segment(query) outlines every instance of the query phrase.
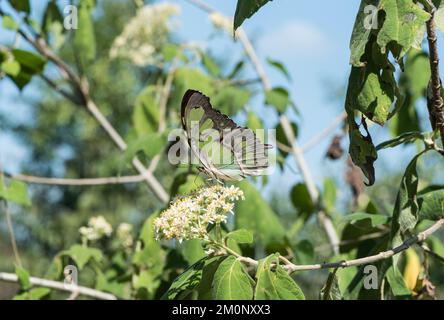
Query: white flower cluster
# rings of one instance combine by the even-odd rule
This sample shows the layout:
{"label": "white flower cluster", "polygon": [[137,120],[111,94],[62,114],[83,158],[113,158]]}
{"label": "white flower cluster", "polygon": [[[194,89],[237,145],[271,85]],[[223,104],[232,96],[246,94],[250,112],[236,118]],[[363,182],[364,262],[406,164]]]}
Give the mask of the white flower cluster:
{"label": "white flower cluster", "polygon": [[83,238],[90,241],[102,239],[105,236],[110,236],[112,232],[112,227],[106,220],[103,216],[96,216],[98,217],[93,217],[89,219],[88,226],[86,227],[84,226],[79,229],[79,231]]}
{"label": "white flower cluster", "polygon": [[130,224],[126,223],[122,223],[118,226],[117,231],[117,236],[120,241],[125,248],[131,248],[134,242],[134,240],[132,234],[133,226]]}
{"label": "white flower cluster", "polygon": [[178,198],[173,202],[167,210],[163,211],[160,215],[154,222],[157,239],[177,239],[180,243],[184,240],[197,239],[208,239],[208,235],[207,228],[209,224],[226,222],[228,213],[233,214],[234,201],[244,198],[243,191],[234,186],[226,187],[219,185],[209,187],[205,187],[198,190],[187,196]]}
{"label": "white flower cluster", "polygon": [[138,66],[144,66],[150,64],[155,64],[157,59],[157,54],[162,46],[167,42],[168,34],[172,31],[173,26],[170,22],[170,17],[180,13],[180,8],[176,5],[168,3],[159,3],[161,4],[147,5],[137,11],[136,16],[129,21],[120,35],[115,38],[110,50],[110,58],[113,59],[119,57],[128,59]]}
{"label": "white flower cluster", "polygon": [[209,15],[210,22],[211,21],[214,26],[215,27],[224,31],[231,35],[233,32],[233,21],[220,13],[216,12],[214,12]]}

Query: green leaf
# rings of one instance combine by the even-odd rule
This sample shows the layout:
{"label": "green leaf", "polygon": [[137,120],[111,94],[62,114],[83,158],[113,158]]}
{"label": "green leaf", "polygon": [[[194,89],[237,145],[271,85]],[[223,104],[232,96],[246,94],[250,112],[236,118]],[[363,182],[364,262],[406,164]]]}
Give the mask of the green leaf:
{"label": "green leaf", "polygon": [[7,74],[13,77],[16,77],[20,72],[20,68],[21,70],[20,64],[15,60],[8,59],[2,63],[1,64],[1,70],[5,72]]}
{"label": "green leaf", "polygon": [[365,213],[361,212],[357,212],[357,213],[350,214],[343,217],[344,222],[345,221],[350,221],[351,224],[355,224],[358,221],[369,219],[370,222],[372,227],[375,227],[386,224],[389,220],[389,217],[387,216],[375,214]]}
{"label": "green leaf", "polygon": [[50,0],[52,1],[49,1],[44,12],[42,29],[43,29],[45,33],[49,33],[52,24],[55,23],[63,24],[63,17],[61,12],[60,12],[59,8],[54,0]]}
{"label": "green leaf", "polygon": [[164,295],[163,297],[170,300],[183,298],[198,286],[201,280],[202,276],[202,271],[205,265],[207,258],[205,257],[194,264],[188,268],[173,281],[170,287]]}
{"label": "green leaf", "polygon": [[17,10],[17,11],[21,11],[26,13],[29,14],[30,12],[30,4],[29,0],[9,0],[9,2],[13,8]]}
{"label": "green leaf", "polygon": [[126,163],[132,160],[138,152],[143,152],[151,159],[156,155],[160,153],[165,145],[165,138],[164,134],[155,132],[151,133],[144,134],[134,140],[129,142],[128,147],[124,153],[124,159]]}
{"label": "green leaf", "polygon": [[402,106],[391,120],[389,124],[391,134],[395,137],[407,132],[421,131],[418,113],[416,108],[420,98],[426,95],[426,91],[430,77],[430,71],[428,55],[423,51],[421,51],[412,49],[408,52],[405,64],[405,71],[400,74],[399,82],[399,89],[404,98],[404,102]]}
{"label": "green leaf", "polygon": [[376,150],[378,150],[395,147],[401,144],[403,144],[420,139],[418,140],[423,140],[426,138],[424,134],[420,132],[406,132],[395,138],[384,142],[376,146]]}
{"label": "green leaf", "polygon": [[167,62],[169,62],[173,60],[178,54],[180,49],[178,45],[171,43],[167,43],[162,47],[162,51],[163,59]]}
{"label": "green leaf", "polygon": [[33,74],[37,74],[42,72],[44,69],[46,62],[46,60],[42,57],[41,56],[29,51],[18,49],[13,49],[12,51],[13,57],[14,55],[15,60],[19,62],[23,69],[26,69],[26,72]]}
{"label": "green leaf", "polygon": [[98,249],[76,244],[72,246],[68,250],[62,251],[63,255],[67,255],[73,259],[80,271],[88,262],[93,261],[100,262],[103,258],[102,252]]}
{"label": "green leaf", "polygon": [[274,88],[269,90],[265,92],[265,103],[266,105],[270,105],[276,108],[277,111],[284,114],[287,108],[290,103],[289,94],[287,90],[281,87],[276,87]]}
{"label": "green leaf", "polygon": [[200,282],[197,288],[199,300],[213,300],[212,288],[213,284],[214,276],[221,263],[226,259],[226,255],[221,257],[214,257],[206,260],[205,265],[203,268]]}
{"label": "green leaf", "polygon": [[388,120],[390,114],[389,111],[396,98],[397,108],[402,104],[402,98],[399,94],[394,76],[394,68],[385,55],[385,65],[378,66],[370,60],[365,67],[360,68],[352,67],[351,73],[349,79],[346,100],[346,110],[353,111],[359,111],[372,121],[382,125]]}
{"label": "green leaf", "polygon": [[286,241],[285,234],[285,230],[278,218],[276,214],[252,184],[244,180],[237,185],[243,190],[245,196],[245,200],[236,203],[236,208],[235,223],[236,229],[242,229],[253,230],[255,239],[256,239],[269,247],[280,246]]}
{"label": "green leaf", "polygon": [[386,15],[382,26],[378,34],[377,42],[384,52],[391,41],[392,42],[396,42],[401,48],[395,57],[398,59],[402,58],[415,43],[419,36],[424,34],[424,30],[423,27],[426,21],[430,20],[430,15],[412,1],[398,0],[381,0],[379,7],[383,9]]}
{"label": "green leaf", "polygon": [[258,129],[263,129],[263,125],[261,119],[257,116],[255,112],[248,112],[247,115],[247,121],[246,126],[250,129],[254,131]]}
{"label": "green leaf", "polygon": [[87,0],[80,0],[79,4],[78,13],[78,29],[76,29],[74,37],[74,45],[81,58],[83,64],[85,65],[95,59],[96,52],[94,27],[92,17],[92,10],[94,9],[95,1]]}
{"label": "green leaf", "polygon": [[[417,171],[417,160],[428,150],[425,150],[414,157],[407,167],[401,181],[400,187],[398,192],[392,217],[391,236],[391,244],[394,248],[402,243],[402,234],[408,230],[411,230],[416,224],[418,220],[418,214],[419,206],[417,198],[417,191],[419,178]],[[393,259],[396,266],[399,257],[394,255]]]}
{"label": "green leaf", "polygon": [[191,174],[187,173],[182,173],[177,175],[174,179],[173,183],[171,187],[171,192],[170,192],[172,197],[179,195],[188,194],[194,190],[199,188],[205,185],[206,183],[203,177]]}
{"label": "green leaf", "polygon": [[300,183],[293,186],[293,187],[290,194],[292,203],[294,207],[298,210],[300,214],[303,213],[311,213],[313,212],[315,208],[310,196],[307,188],[305,184],[304,183]]}
{"label": "green leaf", "polygon": [[138,266],[142,269],[148,269],[153,277],[161,276],[164,267],[166,262],[166,253],[162,248],[160,244],[155,238],[154,224],[154,220],[158,215],[157,213],[153,213],[147,218],[142,227],[139,238],[139,242],[135,252],[132,259],[132,263]]}
{"label": "green leaf", "polygon": [[29,290],[32,286],[30,279],[30,275],[29,275],[28,271],[21,267],[17,266],[16,265],[15,271],[16,275],[17,275],[20,286],[22,290]]}
{"label": "green leaf", "polygon": [[387,270],[386,277],[391,289],[394,296],[400,298],[412,297],[411,296],[411,292],[407,287],[404,281],[404,279],[401,273],[398,268],[394,265]]}
{"label": "green leaf", "polygon": [[220,69],[219,67],[212,57],[211,57],[207,54],[203,53],[202,57],[202,61],[204,66],[211,76],[216,77],[220,74]]}
{"label": "green leaf", "polygon": [[336,200],[337,197],[336,192],[336,186],[334,180],[331,178],[326,178],[324,181],[324,186],[322,196],[322,200],[324,205],[328,212],[331,212],[335,210]]}
{"label": "green leaf", "polygon": [[375,176],[374,163],[378,157],[377,154],[376,149],[372,141],[370,134],[367,129],[365,122],[363,122],[364,128],[368,134],[365,136],[361,133],[359,127],[354,120],[354,112],[347,111],[348,115],[349,133],[350,144],[349,149],[349,153],[351,157],[354,164],[361,168],[361,169],[368,180],[367,185],[372,186],[375,181]]}
{"label": "green leaf", "polygon": [[[305,298],[303,292],[295,282],[279,264],[278,254],[273,254],[264,259],[260,260],[259,263],[256,274],[256,283],[254,298],[256,300],[304,300]],[[271,267],[273,263],[276,267]]]}
{"label": "green leaf", "polygon": [[249,18],[254,14],[263,6],[268,2],[272,0],[238,0],[235,13],[234,20],[234,30],[235,32],[237,28],[241,26],[245,19]]}
{"label": "green leaf", "polygon": [[[143,270],[138,274],[133,274],[132,284],[134,288],[134,289],[138,290],[143,288],[144,289],[148,292],[149,297],[153,297],[157,288],[159,287],[161,280],[153,275],[153,273],[148,270]],[[107,287],[106,285],[102,290]]]}
{"label": "green leaf", "polygon": [[[212,79],[199,70],[194,68],[182,67],[177,69],[174,80],[174,84],[176,88],[175,94],[174,95],[175,101],[171,101],[173,105],[180,105],[183,96],[188,89],[193,89],[201,92],[209,97],[214,97],[214,87]],[[214,104],[217,108],[219,107]]]}
{"label": "green leaf", "polygon": [[230,115],[235,115],[238,111],[242,110],[249,101],[251,97],[250,91],[232,86],[228,86],[219,90],[211,100],[214,106],[223,113]]}
{"label": "green leaf", "polygon": [[420,206],[419,216],[421,220],[424,219],[431,220],[435,221],[444,218],[444,189],[440,189],[442,190],[437,190],[425,193],[418,198],[418,202]]}
{"label": "green leaf", "polygon": [[248,244],[253,243],[253,234],[250,230],[242,229],[238,229],[240,230],[236,230],[229,233],[224,237],[227,239],[231,239],[237,242],[238,243],[246,243]]}
{"label": "green leaf", "polygon": [[278,61],[274,60],[270,58],[267,58],[267,63],[282,73],[288,81],[291,81],[291,77],[288,71],[282,63]]}
{"label": "green leaf", "polygon": [[185,241],[179,245],[178,246],[184,258],[188,263],[190,265],[191,265],[198,261],[206,256],[204,249],[202,247],[201,240],[197,239],[192,239],[194,240],[189,240]]}
{"label": "green leaf", "polygon": [[19,49],[13,49],[12,52],[15,61],[17,61],[20,65],[20,72],[15,76],[11,76],[11,78],[18,87],[19,89],[23,89],[30,81],[34,75],[42,73],[46,64],[46,60],[40,56],[32,52]]}
{"label": "green leaf", "polygon": [[[276,130],[276,141],[286,146],[291,146],[293,142],[289,142],[281,124],[279,123],[275,130]],[[291,127],[292,127],[295,138],[297,138],[299,132],[297,124],[293,122],[291,122]],[[279,153],[285,158],[288,154],[288,152],[283,151],[280,149],[278,149]]]}
{"label": "green leaf", "polygon": [[219,266],[214,275],[212,293],[213,291],[213,298],[217,300],[251,300],[253,297],[253,293],[252,280],[246,272],[241,262],[237,260],[234,256],[228,256]]}
{"label": "green leaf", "polygon": [[[365,62],[362,59],[368,43],[372,35],[376,35],[377,42],[380,47],[382,53],[387,52],[386,47],[391,45],[395,47],[394,54],[396,59],[400,60],[410,48],[418,46],[418,39],[422,38],[424,34],[424,24],[431,16],[412,1],[398,0],[362,0],[355,22],[350,43],[351,54],[350,61],[352,65],[357,67],[364,66]],[[376,7],[377,11],[383,11],[385,16],[381,27],[381,19],[382,15],[377,13],[378,23],[375,30],[370,24],[372,11],[366,11],[365,8],[370,5]]]}
{"label": "green leaf", "polygon": [[5,199],[3,200],[9,201],[25,206],[30,206],[31,202],[28,196],[27,185],[20,181],[12,180],[9,186],[4,185],[3,181],[0,176],[0,199]]}
{"label": "green leaf", "polygon": [[2,26],[7,29],[12,30],[18,30],[18,25],[11,16],[7,15],[4,15],[2,19]]}
{"label": "green leaf", "polygon": [[342,298],[339,286],[338,280],[336,274],[336,269],[334,272],[330,272],[328,277],[326,283],[321,290],[320,295],[320,299],[323,300],[341,300]]}
{"label": "green leaf", "polygon": [[132,117],[133,125],[136,131],[139,136],[157,131],[160,116],[158,103],[157,105],[154,95],[155,93],[155,86],[149,85],[140,93],[136,99],[134,111]]}
{"label": "green leaf", "polygon": [[47,297],[50,293],[51,292],[49,288],[46,288],[43,287],[39,288],[34,288],[22,293],[15,296],[14,296],[13,300],[41,300]]}
{"label": "green leaf", "polygon": [[301,240],[296,244],[295,249],[295,254],[298,264],[309,264],[313,263],[315,253],[313,245],[309,240]]}

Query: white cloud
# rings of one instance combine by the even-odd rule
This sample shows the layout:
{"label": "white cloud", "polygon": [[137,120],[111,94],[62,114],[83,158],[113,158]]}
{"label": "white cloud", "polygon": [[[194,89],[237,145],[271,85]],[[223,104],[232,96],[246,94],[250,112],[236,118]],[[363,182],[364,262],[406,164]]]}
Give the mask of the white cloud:
{"label": "white cloud", "polygon": [[270,31],[259,38],[259,47],[262,53],[273,58],[284,59],[299,57],[319,57],[328,46],[328,40],[321,30],[314,25],[301,21],[291,21],[275,28],[270,28]]}

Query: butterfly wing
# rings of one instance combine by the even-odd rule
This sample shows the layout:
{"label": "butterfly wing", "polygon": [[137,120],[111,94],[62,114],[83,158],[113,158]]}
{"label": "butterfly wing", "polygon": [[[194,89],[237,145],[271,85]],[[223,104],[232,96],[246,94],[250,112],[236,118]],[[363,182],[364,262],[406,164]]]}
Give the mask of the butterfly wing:
{"label": "butterfly wing", "polygon": [[267,151],[272,146],[261,143],[252,130],[238,126],[233,120],[213,108],[208,97],[197,91],[193,90],[188,90],[184,95],[181,106],[181,115],[182,125],[187,134],[189,144],[192,150],[193,155],[197,157],[205,172],[216,178],[224,180],[240,180],[248,176],[254,176],[262,174],[268,166],[268,156]]}

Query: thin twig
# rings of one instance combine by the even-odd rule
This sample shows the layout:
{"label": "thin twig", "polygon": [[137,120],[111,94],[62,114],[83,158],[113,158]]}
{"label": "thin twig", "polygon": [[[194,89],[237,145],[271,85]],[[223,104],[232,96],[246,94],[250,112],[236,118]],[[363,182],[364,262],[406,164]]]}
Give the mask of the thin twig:
{"label": "thin twig", "polygon": [[362,258],[355,259],[329,263],[323,263],[312,265],[286,265],[285,267],[289,273],[299,271],[314,270],[334,268],[341,267],[345,268],[348,267],[364,265],[372,263],[389,258],[401,252],[406,250],[414,244],[423,242],[426,239],[432,234],[441,228],[444,224],[444,219],[440,219],[434,224],[430,227],[417,235],[406,240],[400,245],[387,251],[381,252],[375,255],[369,256]]}
{"label": "thin twig", "polygon": [[[90,288],[82,286],[74,285],[68,285],[62,282],[45,279],[33,277],[30,277],[30,281],[32,285],[69,292],[91,297],[92,298],[104,300],[117,300],[117,297],[109,293],[104,292]],[[16,274],[12,273],[0,272],[0,280],[11,282],[18,282],[18,278]]]}
{"label": "thin twig", "polygon": [[10,240],[13,252],[16,262],[17,265],[21,267],[23,265],[22,264],[19,253],[18,248],[16,241],[15,234],[13,227],[12,220],[10,212],[8,205],[6,201],[0,201],[4,203],[5,213],[8,230],[9,232]]}
{"label": "thin twig", "polygon": [[[285,259],[279,258],[284,263],[283,267],[287,272],[292,273],[300,271],[305,271],[327,269],[345,268],[369,264],[382,260],[387,259],[406,250],[416,243],[422,243],[431,235],[442,227],[444,226],[444,219],[440,219],[427,229],[412,237],[407,239],[400,245],[391,249],[374,255],[356,259],[333,262],[327,262],[310,265],[297,265],[284,258]],[[259,263],[257,260],[247,257],[245,257],[232,250],[227,247],[217,243],[211,243],[220,247],[230,254],[236,257],[238,261],[250,266],[257,267]]]}
{"label": "thin twig", "polygon": [[[4,202],[6,221],[9,233],[11,245],[16,262],[17,265],[21,267],[23,265],[22,264],[19,253],[14,230],[12,222],[11,214],[9,209],[7,201],[0,198],[0,204]],[[4,172],[2,167],[0,163],[0,183],[3,183]]]}
{"label": "thin twig", "polygon": [[333,131],[336,130],[339,125],[343,122],[346,117],[346,113],[347,112],[343,111],[336,117],[333,120],[329,125],[316,135],[310,139],[307,143],[302,146],[301,148],[304,153],[308,152],[310,150],[318,144],[325,138]]}
{"label": "thin twig", "polygon": [[[120,135],[102,113],[92,99],[90,95],[88,82],[85,78],[81,78],[59,57],[48,47],[44,39],[39,37],[35,39],[21,29],[18,29],[19,34],[37,50],[41,54],[47,59],[55,64],[68,81],[72,84],[74,91],[80,93],[82,98],[82,103],[98,122],[108,135],[121,151],[125,151],[127,149],[127,145]],[[159,200],[161,200],[164,204],[168,202],[169,198],[168,194],[153,174],[143,164],[137,156],[133,158],[132,163],[136,169],[144,178],[150,188]],[[77,101],[72,101],[75,103],[80,103]]]}
{"label": "thin twig", "polygon": [[84,186],[108,185],[113,184],[119,184],[136,183],[141,182],[145,180],[143,176],[139,175],[130,176],[114,177],[92,178],[76,179],[62,178],[58,178],[40,177],[20,174],[14,175],[5,173],[5,176],[12,179],[28,183],[35,184],[49,185]]}

